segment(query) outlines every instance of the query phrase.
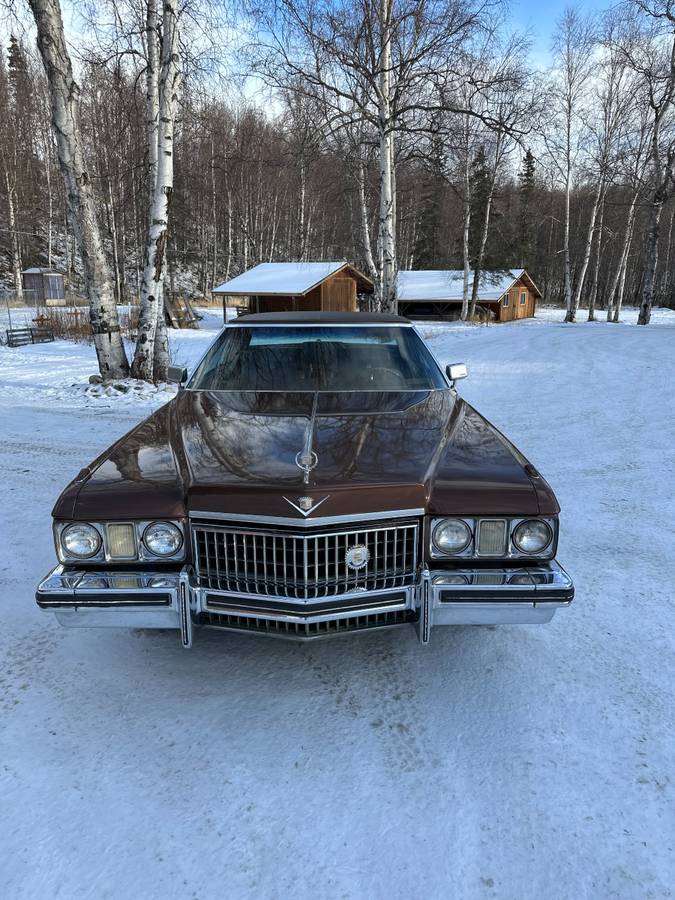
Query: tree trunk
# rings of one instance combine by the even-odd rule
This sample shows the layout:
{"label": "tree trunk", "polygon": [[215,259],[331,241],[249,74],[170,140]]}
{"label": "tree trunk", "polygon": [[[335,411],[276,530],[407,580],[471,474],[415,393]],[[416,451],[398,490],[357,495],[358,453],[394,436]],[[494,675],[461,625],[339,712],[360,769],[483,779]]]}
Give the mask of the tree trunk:
{"label": "tree trunk", "polygon": [[182,75],[180,67],[178,13],[177,0],[163,0],[161,71],[159,86],[159,115],[157,184],[163,184],[164,201],[163,206],[165,217],[161,259],[163,271],[160,298],[157,308],[158,323],[155,338],[153,369],[153,380],[158,381],[167,381],[170,356],[165,309],[165,291],[166,255],[169,213],[173,189],[174,169],[174,130],[178,97]]}
{"label": "tree trunk", "polygon": [[650,206],[650,217],[645,259],[645,271],[641,304],[637,324],[642,325],[649,324],[655,289],[655,278],[658,261],[658,247],[660,232],[660,222],[665,199],[661,191],[657,190]]}
{"label": "tree trunk", "polygon": [[670,216],[666,246],[666,251],[664,263],[664,268],[660,290],[660,301],[662,305],[666,305],[669,299],[671,279],[670,268],[670,264],[672,245],[673,228],[675,217],[675,206]]}
{"label": "tree trunk", "polygon": [[604,221],[604,206],[605,202],[603,198],[599,213],[599,218],[597,230],[596,250],[594,262],[593,279],[589,296],[588,317],[589,322],[596,321],[595,311],[598,293],[603,231]]}
{"label": "tree trunk", "polygon": [[379,163],[380,169],[379,254],[382,260],[381,273],[381,308],[387,312],[394,312],[396,307],[396,260],[395,237],[395,205],[393,171],[393,130],[391,98],[392,38],[391,20],[393,0],[380,0],[380,67],[379,90]]}
{"label": "tree trunk", "polygon": [[225,281],[229,280],[233,253],[233,224],[232,201],[232,194],[228,182],[227,193],[227,255],[225,275]]}
{"label": "tree trunk", "polygon": [[[148,382],[153,379],[155,337],[157,328],[162,287],[159,283],[163,276],[162,264],[156,272],[154,253],[157,238],[153,236],[155,207],[158,203],[159,99],[158,15],[157,0],[146,0],[145,49],[146,53],[145,100],[147,154],[148,163],[147,234],[139,301],[139,318],[136,345],[131,374]],[[163,242],[160,242],[162,256],[164,251]]]}
{"label": "tree trunk", "polygon": [[[147,86],[148,136],[149,147],[157,146],[149,155],[150,162],[156,158],[156,167],[141,292],[141,305],[136,349],[132,369],[133,376],[144,380],[157,382],[166,380],[169,361],[168,340],[164,318],[164,286],[168,221],[173,184],[173,132],[180,75],[178,49],[178,25],[176,15],[176,0],[163,0],[162,45],[159,76],[150,70],[156,65],[156,56],[151,56],[150,47],[157,45],[149,40]],[[157,14],[157,0],[148,0],[147,32],[149,36],[156,30]],[[155,109],[157,109],[157,127],[153,126]]]}
{"label": "tree trunk", "polygon": [[8,171],[5,168],[5,179],[7,195],[8,209],[8,222],[11,239],[12,257],[12,272],[16,298],[18,302],[23,302],[22,267],[19,237],[17,231],[16,216],[14,198],[15,194],[13,185],[11,184]]}
{"label": "tree trunk", "polygon": [[466,128],[466,152],[463,176],[463,232],[462,245],[463,267],[463,289],[461,315],[461,319],[465,321],[469,315],[469,292],[470,270],[470,249],[469,245],[471,214],[471,192],[470,169],[469,127],[467,117]]}
{"label": "tree trunk", "polygon": [[627,244],[625,250],[620,276],[616,301],[612,319],[613,323],[618,323],[620,320],[620,314],[623,301],[626,277],[628,266],[628,261],[634,228],[635,219],[633,218]]}
{"label": "tree trunk", "polygon": [[217,208],[217,197],[215,171],[215,155],[213,137],[211,143],[210,175],[211,177],[211,207],[212,229],[212,249],[211,272],[209,291],[209,296],[216,285],[217,271],[218,247]]}
{"label": "tree trunk", "polygon": [[573,304],[571,277],[570,242],[570,205],[571,183],[571,163],[569,147],[571,138],[569,133],[571,127],[568,119],[568,152],[565,187],[564,241],[563,251],[564,271],[564,297],[566,312],[564,322],[576,322],[576,308]]}
{"label": "tree trunk", "polygon": [[497,171],[496,167],[490,182],[488,194],[486,200],[483,227],[481,233],[480,242],[474,268],[470,312],[470,319],[475,316],[478,298],[480,278],[482,271],[482,267],[489,231],[490,218],[496,180]]}
{"label": "tree trunk", "polygon": [[49,87],[53,124],[56,137],[59,162],[65,185],[70,222],[82,260],[85,284],[89,300],[91,325],[100,372],[104,377],[115,378],[125,377],[128,373],[128,364],[120,331],[117,308],[113,297],[109,267],[102,244],[89,174],[85,165],[79,118],[79,88],[73,77],[72,67],[65,40],[59,0],[28,0],[36,23],[38,46],[46,72]]}
{"label": "tree trunk", "polygon": [[53,210],[54,212],[52,181],[51,178],[51,135],[45,132],[45,173],[48,201],[48,230],[47,253],[47,262],[48,268],[52,268],[53,244]]}
{"label": "tree trunk", "polygon": [[622,247],[618,263],[608,290],[607,297],[607,312],[606,317],[608,322],[613,320],[615,301],[615,296],[619,283],[627,258],[632,235],[638,196],[638,191],[635,191],[631,200],[625,226]]}
{"label": "tree trunk", "polygon": [[360,158],[357,169],[357,180],[359,200],[360,225],[361,233],[361,241],[367,270],[368,274],[373,281],[376,287],[374,301],[375,309],[380,307],[378,292],[379,274],[373,256],[370,234],[369,219],[365,186],[366,177],[364,161]]}
{"label": "tree trunk", "polygon": [[597,215],[602,198],[604,188],[603,179],[600,179],[594,193],[586,239],[583,259],[580,272],[577,278],[577,283],[575,288],[571,306],[574,316],[570,321],[575,321],[576,316],[580,303],[586,276],[590,260]]}

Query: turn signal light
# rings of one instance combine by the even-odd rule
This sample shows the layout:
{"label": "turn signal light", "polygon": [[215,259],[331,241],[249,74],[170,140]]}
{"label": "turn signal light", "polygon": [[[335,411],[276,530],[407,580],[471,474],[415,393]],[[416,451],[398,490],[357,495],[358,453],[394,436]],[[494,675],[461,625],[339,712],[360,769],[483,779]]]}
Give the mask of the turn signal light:
{"label": "turn signal light", "polygon": [[111,559],[131,559],[136,557],[137,553],[136,548],[135,530],[132,524],[109,524],[107,528],[107,548],[108,554]]}

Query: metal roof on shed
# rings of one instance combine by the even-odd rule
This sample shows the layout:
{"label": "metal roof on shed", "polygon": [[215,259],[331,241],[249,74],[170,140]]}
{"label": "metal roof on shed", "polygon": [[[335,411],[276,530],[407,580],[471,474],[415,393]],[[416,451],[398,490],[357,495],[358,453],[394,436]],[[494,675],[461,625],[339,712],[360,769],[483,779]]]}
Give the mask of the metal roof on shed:
{"label": "metal roof on shed", "polygon": [[[403,270],[398,273],[397,288],[397,301],[463,301],[463,270]],[[525,276],[536,294],[540,293],[523,268],[517,270],[483,271],[480,276],[479,291],[479,300],[483,302],[497,302],[519,278]],[[473,272],[469,274],[469,290],[471,291],[473,280]]]}
{"label": "metal roof on shed", "polygon": [[350,264],[345,261],[333,261],[331,262],[280,262],[262,263],[215,288],[213,292],[229,295],[268,296],[302,296],[328,278],[347,267],[365,288],[372,287],[372,283]]}

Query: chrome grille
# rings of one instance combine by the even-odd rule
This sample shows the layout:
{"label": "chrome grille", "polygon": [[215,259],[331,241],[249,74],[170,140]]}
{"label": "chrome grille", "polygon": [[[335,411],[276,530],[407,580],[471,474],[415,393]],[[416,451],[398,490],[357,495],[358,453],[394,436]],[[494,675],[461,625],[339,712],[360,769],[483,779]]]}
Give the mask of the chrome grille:
{"label": "chrome grille", "polygon": [[202,613],[198,620],[200,625],[222,628],[228,630],[256,632],[281,637],[304,640],[339,634],[400,626],[415,622],[416,614],[411,610],[401,610],[375,613],[349,618],[340,618],[317,622],[293,622],[281,621],[260,617],[255,618],[223,613]]}
{"label": "chrome grille", "polygon": [[[418,521],[405,521],[390,524],[384,523],[364,528],[315,533],[248,530],[204,522],[193,523],[194,556],[196,573],[200,586],[222,591],[309,600],[354,591],[395,589],[414,583],[417,558]],[[347,551],[358,544],[368,549],[368,562],[360,569],[352,570],[346,562]]]}

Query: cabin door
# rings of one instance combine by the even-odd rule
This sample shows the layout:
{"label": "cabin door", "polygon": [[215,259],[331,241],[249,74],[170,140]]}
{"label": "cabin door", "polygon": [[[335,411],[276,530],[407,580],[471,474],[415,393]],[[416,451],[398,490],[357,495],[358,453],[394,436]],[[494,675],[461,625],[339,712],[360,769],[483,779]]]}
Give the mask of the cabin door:
{"label": "cabin door", "polygon": [[354,279],[350,278],[334,278],[322,285],[322,309],[325,311],[356,311],[357,307],[356,298],[356,284]]}

